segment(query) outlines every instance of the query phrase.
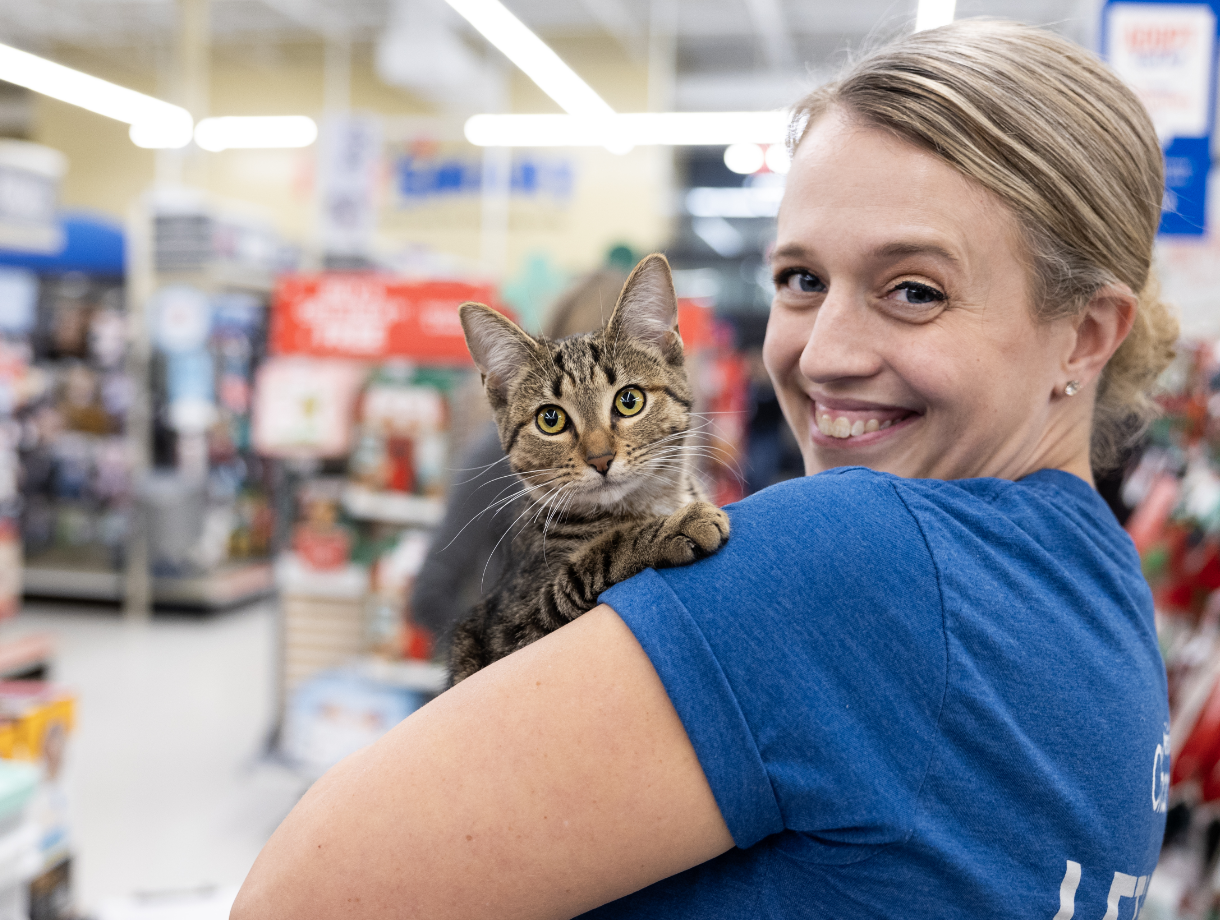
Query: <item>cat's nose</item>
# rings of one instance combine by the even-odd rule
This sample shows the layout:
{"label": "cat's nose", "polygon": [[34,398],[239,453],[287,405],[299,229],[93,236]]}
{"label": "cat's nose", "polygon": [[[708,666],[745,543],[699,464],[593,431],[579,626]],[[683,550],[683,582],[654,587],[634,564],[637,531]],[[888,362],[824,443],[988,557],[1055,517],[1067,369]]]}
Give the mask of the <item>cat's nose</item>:
{"label": "cat's nose", "polygon": [[612,461],[615,456],[615,452],[609,452],[594,456],[590,456],[586,458],[586,463],[603,476],[607,475]]}

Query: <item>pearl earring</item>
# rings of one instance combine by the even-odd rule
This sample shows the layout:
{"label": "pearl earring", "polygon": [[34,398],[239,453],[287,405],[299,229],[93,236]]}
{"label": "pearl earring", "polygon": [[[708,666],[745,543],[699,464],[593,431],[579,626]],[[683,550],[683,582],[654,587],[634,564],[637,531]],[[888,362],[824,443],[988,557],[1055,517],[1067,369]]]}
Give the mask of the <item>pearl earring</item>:
{"label": "pearl earring", "polygon": [[1081,385],[1079,381],[1073,380],[1067,383],[1064,388],[1064,394],[1069,397],[1076,395],[1079,392]]}

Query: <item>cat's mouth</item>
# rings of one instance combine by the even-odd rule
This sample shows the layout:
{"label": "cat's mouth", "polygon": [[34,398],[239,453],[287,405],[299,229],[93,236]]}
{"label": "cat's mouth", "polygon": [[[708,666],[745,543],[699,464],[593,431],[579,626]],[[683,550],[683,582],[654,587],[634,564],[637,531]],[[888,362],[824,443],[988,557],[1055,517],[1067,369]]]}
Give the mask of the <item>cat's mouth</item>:
{"label": "cat's mouth", "polygon": [[594,480],[587,477],[580,492],[580,498],[590,505],[603,506],[616,504],[626,498],[633,493],[639,484],[634,477],[629,476],[615,477],[614,471],[605,477],[599,476]]}

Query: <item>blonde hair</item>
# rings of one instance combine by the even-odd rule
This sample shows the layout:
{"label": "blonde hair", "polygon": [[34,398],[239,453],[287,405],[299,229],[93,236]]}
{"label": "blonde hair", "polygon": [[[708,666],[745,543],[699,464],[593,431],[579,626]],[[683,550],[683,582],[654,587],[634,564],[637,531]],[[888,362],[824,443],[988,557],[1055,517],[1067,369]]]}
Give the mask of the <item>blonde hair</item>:
{"label": "blonde hair", "polygon": [[1138,309],[1131,332],[1104,368],[1097,391],[1091,443],[1092,462],[1099,470],[1114,465],[1127,441],[1139,434],[1157,411],[1150,395],[1156,379],[1172,358],[1179,325],[1171,309],[1160,300],[1151,264],[1163,193],[1163,155],[1149,116],[1135,95],[1093,54],[1054,33],[1012,22],[965,20],[905,37],[858,60],[838,81],[818,88],[798,104],[790,132],[790,146],[795,149],[809,126],[833,105],[933,151],[960,172],[997,195],[1013,212],[1024,237],[1035,316],[1045,322],[1080,312],[1100,288],[1119,281],[1138,295]]}

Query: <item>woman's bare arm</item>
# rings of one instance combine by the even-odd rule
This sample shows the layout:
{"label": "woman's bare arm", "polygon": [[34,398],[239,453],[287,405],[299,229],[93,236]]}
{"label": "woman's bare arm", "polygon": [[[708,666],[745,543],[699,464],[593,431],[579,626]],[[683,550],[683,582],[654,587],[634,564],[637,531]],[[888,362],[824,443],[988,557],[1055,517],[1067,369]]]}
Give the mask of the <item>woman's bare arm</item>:
{"label": "woman's bare arm", "polygon": [[604,604],[551,635],[481,671],[417,712],[377,743],[343,761],[314,785],[267,843],[241,889],[230,920],[321,920],[325,918],[568,918],[716,856],[734,845],[685,731],[651,663],[627,626]]}

